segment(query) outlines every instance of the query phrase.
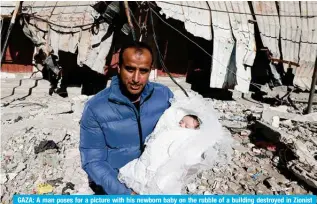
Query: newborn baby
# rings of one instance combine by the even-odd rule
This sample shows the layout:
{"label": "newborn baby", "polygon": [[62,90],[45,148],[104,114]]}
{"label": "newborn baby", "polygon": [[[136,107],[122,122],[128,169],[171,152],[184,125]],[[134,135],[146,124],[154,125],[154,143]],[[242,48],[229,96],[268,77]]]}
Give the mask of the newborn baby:
{"label": "newborn baby", "polygon": [[145,142],[145,149],[140,158],[134,160],[122,167],[119,171],[118,179],[128,187],[138,194],[172,194],[176,195],[181,193],[182,186],[199,171],[211,168],[216,164],[226,164],[230,159],[232,149],[230,146],[232,139],[230,135],[224,131],[218,120],[218,117],[211,101],[195,93],[189,93],[190,97],[186,97],[181,91],[175,91],[174,98],[171,102],[171,107],[165,111],[159,120],[153,132],[147,138]]}
{"label": "newborn baby", "polygon": [[[158,168],[163,165],[178,148],[187,140],[190,131],[192,135],[196,133],[202,123],[200,119],[195,115],[189,114],[185,114],[180,121],[175,125],[170,124],[169,127],[158,127],[159,131],[155,131],[151,134],[146,142],[146,147],[141,157],[130,162],[119,170],[119,180],[124,183],[135,192],[139,194],[143,194],[147,192],[146,186],[147,184],[155,174]],[[174,113],[173,116],[178,115],[178,119],[181,113],[183,116],[184,114],[181,110],[174,111],[170,109],[169,113]],[[168,117],[172,120],[177,121],[176,117]]]}
{"label": "newborn baby", "polygon": [[183,128],[196,129],[198,129],[201,123],[200,119],[195,115],[186,115],[186,117],[185,115],[179,123],[179,126]]}

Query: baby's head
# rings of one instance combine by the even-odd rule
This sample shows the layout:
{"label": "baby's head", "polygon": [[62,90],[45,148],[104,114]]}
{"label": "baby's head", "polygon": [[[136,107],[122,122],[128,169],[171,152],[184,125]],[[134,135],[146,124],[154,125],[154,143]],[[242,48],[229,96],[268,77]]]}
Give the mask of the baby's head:
{"label": "baby's head", "polygon": [[179,123],[179,126],[183,128],[194,129],[198,129],[200,127],[201,123],[199,118],[195,115],[186,115],[186,117],[185,115]]}

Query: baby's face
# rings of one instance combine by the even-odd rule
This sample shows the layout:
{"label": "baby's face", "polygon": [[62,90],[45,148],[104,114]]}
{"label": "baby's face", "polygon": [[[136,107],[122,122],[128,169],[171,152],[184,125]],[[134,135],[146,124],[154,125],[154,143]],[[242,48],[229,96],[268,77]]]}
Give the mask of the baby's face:
{"label": "baby's face", "polygon": [[189,116],[184,116],[180,122],[179,121],[179,126],[183,128],[193,129],[197,129],[196,128],[198,125],[197,121],[193,118]]}

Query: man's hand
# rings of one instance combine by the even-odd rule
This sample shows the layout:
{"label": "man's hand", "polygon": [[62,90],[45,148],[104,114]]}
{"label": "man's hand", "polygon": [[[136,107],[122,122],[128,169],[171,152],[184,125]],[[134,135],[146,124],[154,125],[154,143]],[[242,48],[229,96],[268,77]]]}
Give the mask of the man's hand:
{"label": "man's hand", "polygon": [[132,191],[131,195],[138,195],[136,192]]}

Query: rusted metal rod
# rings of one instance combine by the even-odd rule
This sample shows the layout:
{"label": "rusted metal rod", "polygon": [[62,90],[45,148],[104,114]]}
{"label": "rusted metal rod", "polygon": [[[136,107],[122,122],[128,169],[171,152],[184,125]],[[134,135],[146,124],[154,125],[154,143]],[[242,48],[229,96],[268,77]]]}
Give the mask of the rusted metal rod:
{"label": "rusted metal rod", "polygon": [[310,92],[308,103],[307,112],[308,115],[311,112],[313,100],[315,89],[316,84],[317,80],[317,55],[316,57],[315,66],[313,76],[312,75],[312,80]]}
{"label": "rusted metal rod", "polygon": [[268,59],[272,61],[285,63],[289,65],[294,65],[292,66],[300,67],[300,65],[298,63],[290,61],[284,60],[283,60],[276,58],[271,57],[272,55],[271,56],[270,52],[268,48],[263,48],[259,50],[264,51],[265,51],[267,55]]}
{"label": "rusted metal rod", "polygon": [[290,61],[278,59],[276,58],[268,58],[273,61],[285,63],[291,65],[298,67],[300,66],[298,63]]}
{"label": "rusted metal rod", "polygon": [[133,39],[135,41],[136,41],[136,37],[133,24],[131,20],[130,11],[128,3],[128,1],[124,1],[125,10],[128,22],[129,25],[132,33]]}
{"label": "rusted metal rod", "polygon": [[6,53],[6,48],[8,41],[9,38],[13,27],[15,23],[16,16],[19,10],[21,3],[21,1],[17,1],[16,4],[14,12],[12,16],[11,20],[7,33],[1,54],[1,61],[2,61],[5,51]]}

